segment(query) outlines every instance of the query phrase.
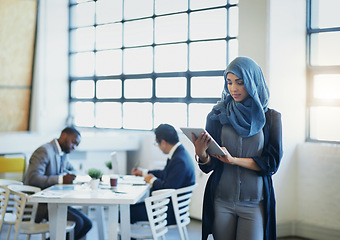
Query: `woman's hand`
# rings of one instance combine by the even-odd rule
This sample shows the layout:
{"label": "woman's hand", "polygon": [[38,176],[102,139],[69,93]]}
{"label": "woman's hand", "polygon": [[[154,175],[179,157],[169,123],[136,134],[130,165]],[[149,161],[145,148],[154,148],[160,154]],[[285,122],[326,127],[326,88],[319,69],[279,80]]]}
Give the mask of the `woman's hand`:
{"label": "woman's hand", "polygon": [[212,140],[207,133],[201,133],[196,139],[196,137],[192,132],[192,141],[194,145],[195,149],[195,153],[201,158],[206,159],[208,158],[208,155],[207,150]]}
{"label": "woman's hand", "polygon": [[211,155],[214,157],[225,163],[231,164],[231,165],[235,164],[235,160],[234,157],[232,157],[225,147],[221,147],[226,154],[227,155]]}

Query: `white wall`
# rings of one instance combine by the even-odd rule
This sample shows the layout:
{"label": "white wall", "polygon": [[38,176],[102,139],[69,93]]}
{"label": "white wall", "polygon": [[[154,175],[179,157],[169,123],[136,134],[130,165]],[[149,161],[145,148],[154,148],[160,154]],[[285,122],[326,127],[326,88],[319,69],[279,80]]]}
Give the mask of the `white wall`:
{"label": "white wall", "polygon": [[[306,78],[305,73],[305,0],[241,0],[239,4],[240,10],[240,34],[239,38],[240,54],[252,57],[259,63],[264,71],[271,92],[270,107],[282,112],[284,156],[279,171],[273,178],[277,201],[277,214],[278,232],[280,236],[295,235],[319,239],[340,239],[340,214],[338,205],[340,198],[339,192],[340,149],[338,145],[304,143],[305,135]],[[40,0],[39,41],[33,95],[32,132],[8,133],[0,133],[0,152],[25,152],[29,154],[37,147],[54,137],[58,137],[60,130],[64,127],[68,110],[67,49],[68,17],[67,0]],[[105,161],[111,151],[117,150],[122,151],[127,150],[128,170],[137,163],[142,167],[159,167],[165,163],[166,156],[154,145],[154,132],[135,131],[131,132],[104,131],[99,133],[83,133],[83,141],[78,152],[74,157],[76,162],[84,158],[92,164],[97,161]],[[182,134],[181,139],[189,151],[193,153],[193,148]],[[197,199],[201,199],[204,185],[200,185],[197,191]],[[200,200],[194,203],[195,209],[200,209]],[[86,152],[87,148],[91,148],[91,152]]]}

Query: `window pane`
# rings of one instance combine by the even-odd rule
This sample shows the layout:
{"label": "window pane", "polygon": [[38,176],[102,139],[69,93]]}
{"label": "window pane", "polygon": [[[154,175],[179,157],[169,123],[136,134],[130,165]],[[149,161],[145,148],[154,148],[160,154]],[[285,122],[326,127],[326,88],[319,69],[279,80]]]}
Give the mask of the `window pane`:
{"label": "window pane", "polygon": [[118,23],[119,24],[110,24],[97,26],[96,31],[96,49],[102,49],[117,48],[121,48],[122,44],[122,24]]}
{"label": "window pane", "polygon": [[206,122],[206,118],[209,112],[211,111],[214,104],[199,104],[193,103],[195,104],[189,104],[189,127],[201,127],[205,128]]}
{"label": "window pane", "polygon": [[191,97],[196,98],[220,98],[224,87],[224,78],[225,77],[222,76],[218,77],[192,77],[191,80]]}
{"label": "window pane", "polygon": [[151,45],[153,41],[153,23],[152,19],[148,19],[140,20],[136,21],[126,22],[124,26],[124,45],[127,47],[132,46]]}
{"label": "window pane", "polygon": [[186,41],[188,36],[187,35],[188,24],[187,21],[187,14],[177,14],[175,15],[160,17],[155,18],[155,42],[158,43],[166,43],[182,41]]}
{"label": "window pane", "polygon": [[225,7],[221,9],[218,9],[206,11],[194,12],[190,14],[190,39],[195,40],[203,39],[222,38],[226,37],[227,22],[226,11]]}
{"label": "window pane", "polygon": [[70,34],[71,35],[70,38],[71,39],[70,48],[71,51],[86,51],[93,50],[94,48],[94,39],[95,41],[94,27],[87,27],[85,28],[79,28],[71,31]]}
{"label": "window pane", "polygon": [[340,65],[340,43],[339,45],[340,39],[340,32],[329,32],[327,33],[312,34],[311,37],[311,64],[316,66],[319,65],[323,66],[328,65]]}
{"label": "window pane", "polygon": [[152,79],[128,79],[130,80],[125,80],[124,85],[124,94],[125,98],[151,98],[152,96]]}
{"label": "window pane", "polygon": [[116,98],[121,98],[122,94],[122,84],[121,80],[98,80],[96,84],[96,96],[98,99],[113,98],[118,99]]}
{"label": "window pane", "polygon": [[127,74],[144,73],[148,73],[152,72],[153,56],[152,48],[150,47],[144,47],[142,48],[125,49],[124,54],[124,73]]}
{"label": "window pane", "polygon": [[70,18],[71,27],[77,27],[94,25],[95,7],[94,2],[90,2],[86,3],[83,3],[75,5],[70,8],[71,14],[70,13],[71,19]]}
{"label": "window pane", "polygon": [[239,17],[239,8],[237,7],[233,7],[229,8],[229,36],[234,37],[238,36],[239,25],[238,21]]}
{"label": "window pane", "polygon": [[127,19],[132,19],[150,16],[154,15],[153,14],[153,0],[124,0],[124,18]]}
{"label": "window pane", "polygon": [[199,9],[211,7],[218,6],[223,6],[227,4],[227,0],[208,0],[210,1],[204,0],[190,0],[190,9]]}
{"label": "window pane", "polygon": [[96,18],[97,24],[99,24],[117,21],[121,21],[122,17],[122,0],[113,0],[115,1],[109,0],[97,0],[96,5]]}
{"label": "window pane", "polygon": [[115,75],[121,74],[122,70],[122,66],[121,63],[122,61],[121,50],[112,50],[108,51],[98,51],[96,54],[96,75],[100,76]]}
{"label": "window pane", "polygon": [[155,72],[168,72],[175,71],[173,72],[182,71],[186,71],[187,69],[187,44],[175,44],[173,45],[156,46],[155,49]]}
{"label": "window pane", "polygon": [[156,128],[159,124],[166,123],[172,125],[176,128],[181,128],[179,127],[187,126],[187,105],[184,103],[155,103],[154,106],[154,125]]}
{"label": "window pane", "polygon": [[151,130],[152,128],[152,104],[150,103],[128,103],[128,102],[123,104],[123,127],[127,129],[142,129]]}
{"label": "window pane", "polygon": [[190,71],[211,70],[224,70],[226,67],[226,41],[211,41],[209,42],[198,42],[190,44]]}
{"label": "window pane", "polygon": [[228,52],[229,56],[229,62],[230,62],[236,58],[237,56],[238,58],[238,40],[236,39],[232,39],[234,40],[229,40],[229,54]]}
{"label": "window pane", "polygon": [[312,28],[322,28],[339,27],[340,25],[340,16],[339,12],[340,8],[340,1],[338,0],[312,0],[311,3],[312,18],[311,25]]}
{"label": "window pane", "polygon": [[187,82],[185,77],[179,77],[177,78],[157,78],[156,81],[156,97],[162,98],[180,97],[184,97],[186,96],[187,86]]}
{"label": "window pane", "polygon": [[155,12],[157,15],[161,14],[177,12],[184,11],[186,11],[188,7],[187,5],[187,1],[179,0],[170,0],[172,1],[166,0],[158,0],[156,1],[155,2]]}
{"label": "window pane", "polygon": [[71,96],[74,98],[93,98],[94,96],[94,81],[90,80],[81,80],[79,81],[72,81],[71,84]]}
{"label": "window pane", "polygon": [[340,97],[340,93],[339,95],[340,89],[340,74],[322,74],[318,75],[314,75],[314,96],[315,98],[328,99],[339,99]]}
{"label": "window pane", "polygon": [[87,127],[93,127],[94,125],[94,103],[92,102],[74,102],[71,106],[72,111],[74,118],[74,122],[76,126]]}
{"label": "window pane", "polygon": [[109,128],[121,128],[122,126],[122,112],[121,103],[118,103],[104,102],[102,103],[96,103],[96,127]]}
{"label": "window pane", "polygon": [[317,140],[336,141],[340,141],[340,127],[339,123],[340,115],[340,107],[311,107],[310,112],[310,137]]}
{"label": "window pane", "polygon": [[70,62],[71,66],[70,71],[71,76],[79,77],[86,76],[93,76],[94,74],[94,53],[92,52],[84,52],[86,53],[81,53],[71,54],[70,58]]}

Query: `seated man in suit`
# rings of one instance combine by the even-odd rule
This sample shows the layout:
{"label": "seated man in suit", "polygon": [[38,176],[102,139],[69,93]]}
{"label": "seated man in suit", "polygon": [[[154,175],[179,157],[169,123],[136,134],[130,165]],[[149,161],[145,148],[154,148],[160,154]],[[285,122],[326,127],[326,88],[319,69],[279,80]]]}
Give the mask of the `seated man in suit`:
{"label": "seated man in suit", "polygon": [[[189,186],[195,184],[195,169],[193,160],[187,151],[179,141],[177,133],[173,126],[166,124],[160,124],[155,130],[156,142],[163,153],[168,154],[169,158],[165,167],[163,170],[150,170],[138,168],[139,169],[132,169],[132,174],[138,176],[144,176],[145,182],[152,184],[151,191],[163,189],[176,189]],[[130,206],[131,223],[134,223],[138,221],[148,221],[145,205],[143,202]],[[176,222],[172,206],[171,204],[167,213],[168,215],[167,219],[168,225],[176,224]]]}
{"label": "seated man in suit", "polygon": [[[81,135],[74,127],[66,127],[61,133],[60,137],[39,147],[31,156],[25,177],[24,184],[34,186],[44,189],[56,184],[71,184],[76,177],[75,170],[71,164],[67,159],[67,154],[74,150],[79,144],[81,140]],[[88,231],[92,228],[92,222],[87,216],[80,211],[71,207],[68,207],[67,220],[75,222],[75,240],[79,239],[86,235]],[[48,219],[47,204],[39,204],[37,213],[36,222],[40,222],[44,219]]]}

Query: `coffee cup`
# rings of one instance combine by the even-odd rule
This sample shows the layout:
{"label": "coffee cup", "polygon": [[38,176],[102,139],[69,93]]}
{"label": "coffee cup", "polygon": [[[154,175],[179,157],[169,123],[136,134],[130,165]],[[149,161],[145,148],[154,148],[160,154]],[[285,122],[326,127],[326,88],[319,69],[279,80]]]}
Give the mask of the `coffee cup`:
{"label": "coffee cup", "polygon": [[118,181],[118,176],[114,175],[110,175],[110,186],[113,187],[117,187]]}

